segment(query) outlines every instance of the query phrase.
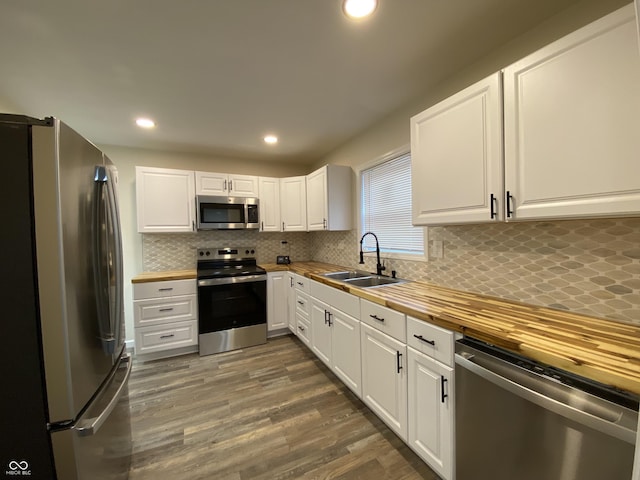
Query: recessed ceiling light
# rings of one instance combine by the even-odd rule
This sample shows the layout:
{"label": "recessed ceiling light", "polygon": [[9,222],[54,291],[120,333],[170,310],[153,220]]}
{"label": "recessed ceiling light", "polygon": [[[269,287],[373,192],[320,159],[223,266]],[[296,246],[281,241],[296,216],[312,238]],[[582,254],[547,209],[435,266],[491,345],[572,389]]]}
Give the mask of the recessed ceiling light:
{"label": "recessed ceiling light", "polygon": [[154,121],[148,118],[138,118],[137,120],[136,118],[136,123],[139,127],[148,129],[152,128],[156,125]]}
{"label": "recessed ceiling light", "polygon": [[345,14],[349,17],[354,19],[358,19],[363,18],[372,14],[377,6],[377,0],[344,0],[343,5],[343,10]]}
{"label": "recessed ceiling light", "polygon": [[266,135],[264,138],[264,142],[268,144],[276,144],[278,141],[278,137],[274,135]]}

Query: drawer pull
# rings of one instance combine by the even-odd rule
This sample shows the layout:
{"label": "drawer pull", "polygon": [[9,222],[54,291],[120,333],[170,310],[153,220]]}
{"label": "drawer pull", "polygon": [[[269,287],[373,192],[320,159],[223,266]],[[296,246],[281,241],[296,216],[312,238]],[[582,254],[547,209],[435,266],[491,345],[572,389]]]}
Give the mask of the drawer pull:
{"label": "drawer pull", "polygon": [[172,311],[175,309],[172,307],[168,308],[165,308],[159,309],[159,312],[167,312]]}
{"label": "drawer pull", "polygon": [[381,318],[374,314],[370,314],[369,316],[374,319],[381,322],[383,322],[386,320],[383,318]]}
{"label": "drawer pull", "polygon": [[304,327],[300,326],[298,326],[298,329],[303,332],[305,331]]}
{"label": "drawer pull", "polygon": [[300,305],[304,305],[306,304],[302,301],[298,300],[297,303]]}
{"label": "drawer pull", "polygon": [[175,334],[170,334],[166,335],[162,335],[161,334],[160,339],[164,339],[171,338],[175,336]]}
{"label": "drawer pull", "polygon": [[166,287],[164,288],[160,288],[157,290],[162,291],[172,291],[173,289],[173,287]]}
{"label": "drawer pull", "polygon": [[433,346],[435,346],[435,341],[426,339],[421,335],[415,335],[414,333],[414,337],[421,341],[429,344]]}
{"label": "drawer pull", "polygon": [[304,286],[304,283],[303,282],[299,282],[298,280],[297,284],[301,286]]}
{"label": "drawer pull", "polygon": [[403,368],[401,365],[401,359],[402,355],[398,350],[397,353],[397,373],[399,374],[401,369]]}

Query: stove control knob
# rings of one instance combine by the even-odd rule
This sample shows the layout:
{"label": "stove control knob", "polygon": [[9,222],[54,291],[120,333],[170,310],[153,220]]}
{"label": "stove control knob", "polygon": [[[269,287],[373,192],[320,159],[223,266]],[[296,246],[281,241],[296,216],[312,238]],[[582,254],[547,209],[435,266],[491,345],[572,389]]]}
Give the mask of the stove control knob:
{"label": "stove control knob", "polygon": [[245,254],[249,254],[250,253],[248,249],[246,251],[245,249]]}
{"label": "stove control knob", "polygon": [[205,255],[208,256],[210,256],[210,251],[206,251]]}
{"label": "stove control knob", "polygon": [[251,254],[255,254],[255,250],[252,249],[251,252]]}
{"label": "stove control knob", "polygon": [[204,252],[200,251],[199,254],[201,256],[205,255],[204,254]]}

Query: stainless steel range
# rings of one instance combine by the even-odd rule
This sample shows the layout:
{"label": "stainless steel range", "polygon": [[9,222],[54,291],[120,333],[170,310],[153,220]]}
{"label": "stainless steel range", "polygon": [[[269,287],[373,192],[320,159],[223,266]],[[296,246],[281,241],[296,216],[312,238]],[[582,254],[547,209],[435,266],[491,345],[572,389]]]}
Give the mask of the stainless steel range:
{"label": "stainless steel range", "polygon": [[197,265],[199,328],[199,347],[200,355],[207,355],[265,343],[267,335],[266,290],[267,275],[265,270],[257,265],[255,247],[223,247],[197,250]]}

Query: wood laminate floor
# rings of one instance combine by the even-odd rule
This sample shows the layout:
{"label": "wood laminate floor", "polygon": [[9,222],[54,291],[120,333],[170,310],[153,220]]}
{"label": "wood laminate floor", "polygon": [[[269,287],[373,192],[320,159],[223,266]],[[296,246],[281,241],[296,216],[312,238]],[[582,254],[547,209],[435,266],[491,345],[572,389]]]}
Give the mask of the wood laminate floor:
{"label": "wood laminate floor", "polygon": [[436,475],[352,393],[295,337],[287,336],[270,340],[268,344],[201,358],[197,354],[134,364],[130,385],[133,443],[133,455],[130,473],[130,480],[199,479],[233,480],[284,479],[356,479],[379,480],[439,479]]}

